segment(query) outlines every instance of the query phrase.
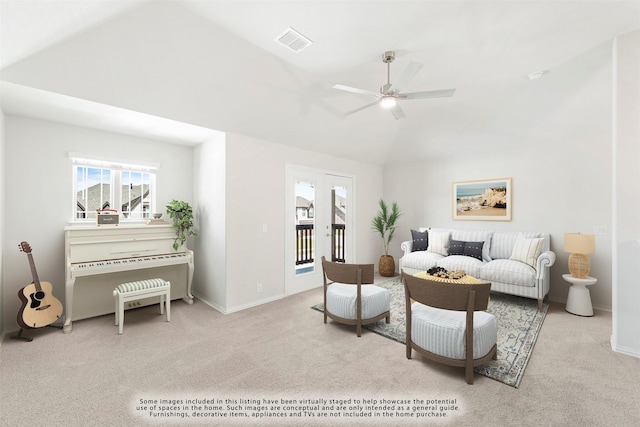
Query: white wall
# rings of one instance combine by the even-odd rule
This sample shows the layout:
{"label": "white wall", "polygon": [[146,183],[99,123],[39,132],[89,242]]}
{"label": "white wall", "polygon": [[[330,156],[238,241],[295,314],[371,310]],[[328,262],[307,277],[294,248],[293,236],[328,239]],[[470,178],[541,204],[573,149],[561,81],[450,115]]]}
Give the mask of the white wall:
{"label": "white wall", "polygon": [[638,191],[640,180],[640,30],[617,37],[615,50],[616,66],[614,73],[614,103],[616,110],[615,132],[613,141],[616,166],[614,173],[614,200],[613,207],[615,226],[614,252],[613,323],[612,346],[614,350],[640,357],[640,334],[638,330],[640,323],[640,312],[637,305],[640,300],[640,287],[637,282],[640,275],[640,195]]}
{"label": "white wall", "polygon": [[[439,158],[418,162],[389,165],[385,168],[384,195],[388,201],[396,201],[405,213],[398,240],[393,246],[394,256],[401,256],[400,241],[410,239],[410,229],[423,226],[547,232],[551,234],[551,247],[558,257],[551,271],[550,300],[566,301],[569,285],[561,277],[567,270],[568,255],[563,250],[563,236],[565,232],[594,232],[594,227],[605,227],[608,233],[596,236],[596,253],[591,256],[591,276],[598,278],[598,284],[590,288],[594,307],[611,310],[611,214],[612,158],[610,146],[611,136],[611,43],[607,43],[551,70],[540,80],[533,82],[504,109],[522,122],[521,132],[517,134],[502,134],[498,130],[488,135],[478,135],[478,145],[485,138],[501,140],[507,148],[497,152],[487,152],[470,156],[462,152]],[[512,177],[512,222],[452,221],[452,181]],[[499,130],[501,117],[494,117],[495,124]]]}
{"label": "white wall", "polygon": [[226,226],[226,152],[225,135],[221,133],[211,141],[202,144],[194,149],[194,212],[199,236],[192,239],[195,255],[195,268],[193,288],[194,295],[220,311],[225,312],[227,295],[226,246],[227,239]]}
{"label": "white wall", "polygon": [[64,243],[63,228],[70,219],[70,206],[72,194],[72,170],[68,152],[78,152],[91,155],[159,163],[160,167],[157,174],[157,211],[164,212],[167,203],[174,198],[192,202],[193,191],[192,156],[193,149],[189,147],[64,125],[32,119],[8,115],[5,118],[5,157],[10,160],[5,163],[4,176],[6,181],[4,203],[4,211],[6,227],[3,239],[3,330],[15,330],[15,316],[20,306],[16,291],[31,281],[31,275],[26,256],[19,252],[17,246],[22,241],[27,241],[31,245],[39,279],[53,283],[54,296],[63,301],[64,297]]}
{"label": "white wall", "polygon": [[[4,214],[5,198],[4,200],[5,166],[5,116],[4,112],[0,110],[0,237],[5,235]],[[3,313],[4,287],[3,272],[4,268],[3,257],[3,245],[1,240],[0,243],[0,338],[1,340],[3,329]]]}
{"label": "white wall", "polygon": [[[31,280],[27,261],[15,246],[24,239],[31,244],[40,279],[53,283],[55,297],[64,300],[64,249],[63,228],[69,220],[71,192],[71,167],[67,152],[80,152],[88,155],[114,157],[160,163],[157,181],[158,211],[164,212],[164,207],[173,197],[193,203],[199,235],[188,242],[195,252],[194,294],[222,312],[230,312],[282,297],[284,293],[285,164],[292,164],[340,172],[355,176],[357,188],[355,241],[357,245],[357,262],[376,262],[380,255],[380,242],[369,226],[382,193],[382,167],[332,157],[235,134],[224,136],[192,148],[10,115],[6,119],[6,157],[10,159],[2,175],[9,178],[4,205],[16,207],[6,211],[7,223],[13,224],[4,234],[3,311],[4,330],[14,330],[15,314],[20,306],[16,291]],[[263,292],[258,296],[254,287],[257,282],[263,283]],[[269,233],[262,233],[262,224],[268,224]]]}
{"label": "white wall", "polygon": [[[380,243],[370,228],[370,222],[377,209],[377,201],[382,193],[382,167],[347,160],[298,149],[237,134],[227,134],[226,151],[226,277],[227,292],[225,301],[215,301],[226,313],[263,302],[279,298],[284,295],[285,276],[285,164],[294,164],[312,168],[330,170],[356,176],[357,189],[355,241],[357,245],[357,262],[376,262],[381,254]],[[258,281],[263,284],[263,290],[258,296],[255,285]],[[262,233],[263,223],[267,225],[268,233]]]}

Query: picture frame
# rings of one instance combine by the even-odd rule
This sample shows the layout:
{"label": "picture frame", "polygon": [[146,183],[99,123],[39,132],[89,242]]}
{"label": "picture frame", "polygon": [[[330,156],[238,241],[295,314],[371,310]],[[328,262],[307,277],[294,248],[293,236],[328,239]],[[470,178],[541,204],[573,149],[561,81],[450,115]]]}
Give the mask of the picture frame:
{"label": "picture frame", "polygon": [[495,221],[511,221],[512,215],[512,186],[511,178],[497,178],[493,179],[453,182],[452,185],[452,198],[453,220],[472,220]]}

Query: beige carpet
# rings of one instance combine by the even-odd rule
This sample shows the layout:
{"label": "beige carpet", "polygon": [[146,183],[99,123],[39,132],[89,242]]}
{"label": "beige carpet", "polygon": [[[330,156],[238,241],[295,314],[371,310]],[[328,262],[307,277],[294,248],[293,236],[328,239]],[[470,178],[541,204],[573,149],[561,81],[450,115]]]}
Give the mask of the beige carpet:
{"label": "beige carpet", "polygon": [[[173,425],[421,425],[425,424],[522,426],[559,425],[640,426],[640,359],[614,353],[610,350],[611,314],[599,312],[592,319],[566,314],[563,306],[551,304],[520,389],[515,389],[476,374],[473,386],[466,384],[462,370],[420,359],[406,360],[404,346],[366,330],[359,339],[351,327],[323,321],[310,307],[323,297],[320,288],[265,305],[229,315],[220,314],[198,300],[191,307],[178,300],[172,304],[170,324],[157,313],[157,305],[126,312],[124,334],[119,336],[110,316],[75,322],[71,335],[47,328],[28,332],[35,340],[29,344],[5,337],[0,347],[0,421],[2,426]],[[255,400],[296,400],[297,410],[305,398],[314,417],[243,419],[150,418],[148,409],[136,411],[136,407],[152,405],[153,398],[169,402],[190,399],[217,402],[236,402],[245,408]],[[457,408],[440,411],[448,418],[392,418],[381,406],[382,399],[455,401]],[[322,400],[377,400],[376,418],[345,418],[321,419],[311,403]]]}
{"label": "beige carpet", "polygon": [[[544,302],[542,311],[538,310],[537,300],[518,297],[512,295],[492,293],[487,311],[496,316],[498,323],[497,358],[474,368],[474,372],[501,382],[507,385],[517,388],[522,380],[529,359],[534,349],[535,343],[549,306]],[[400,277],[385,281],[379,281],[377,285],[388,290],[391,296],[390,310],[393,314],[389,325],[383,319],[375,323],[364,325],[366,329],[405,345],[406,341],[406,306],[404,286]],[[325,306],[321,303],[310,307],[322,313]]]}

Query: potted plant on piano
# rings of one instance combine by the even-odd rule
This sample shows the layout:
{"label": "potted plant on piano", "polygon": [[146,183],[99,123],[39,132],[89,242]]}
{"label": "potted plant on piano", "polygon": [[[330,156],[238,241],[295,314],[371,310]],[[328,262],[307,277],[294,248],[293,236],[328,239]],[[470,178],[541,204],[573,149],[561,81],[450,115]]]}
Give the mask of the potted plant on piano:
{"label": "potted plant on piano", "polygon": [[396,202],[393,203],[390,210],[384,200],[380,198],[379,203],[380,209],[372,221],[372,228],[381,236],[383,243],[384,255],[381,256],[379,260],[378,270],[380,275],[386,277],[390,277],[394,275],[395,271],[395,262],[393,256],[389,255],[389,244],[393,237],[396,227],[396,223],[401,214]]}
{"label": "potted plant on piano", "polygon": [[194,226],[193,221],[194,219],[192,207],[187,202],[175,200],[173,200],[166,206],[168,215],[173,221],[173,225],[176,229],[176,236],[173,245],[174,250],[178,250],[179,247],[185,244],[188,237],[193,236],[194,237],[198,235],[193,229]]}

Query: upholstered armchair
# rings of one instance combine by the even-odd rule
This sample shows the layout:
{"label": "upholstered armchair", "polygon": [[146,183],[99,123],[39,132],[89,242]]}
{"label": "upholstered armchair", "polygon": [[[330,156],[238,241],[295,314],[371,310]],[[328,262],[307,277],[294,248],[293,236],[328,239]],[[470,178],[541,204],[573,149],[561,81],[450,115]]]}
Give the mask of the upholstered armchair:
{"label": "upholstered armchair", "polygon": [[402,271],[402,278],[405,288],[406,310],[406,358],[411,359],[413,349],[428,359],[441,363],[465,368],[465,377],[468,384],[473,384],[473,368],[497,357],[497,320],[495,316],[484,311],[488,306],[491,283],[469,284],[457,284],[438,282],[409,275]]}
{"label": "upholstered armchair", "polygon": [[386,323],[390,323],[390,297],[389,290],[373,285],[374,273],[374,264],[348,264],[331,262],[322,257],[324,297],[324,321],[325,325],[328,318],[340,323],[351,325],[356,325],[357,336],[360,337],[362,325],[374,323],[386,317]]}

